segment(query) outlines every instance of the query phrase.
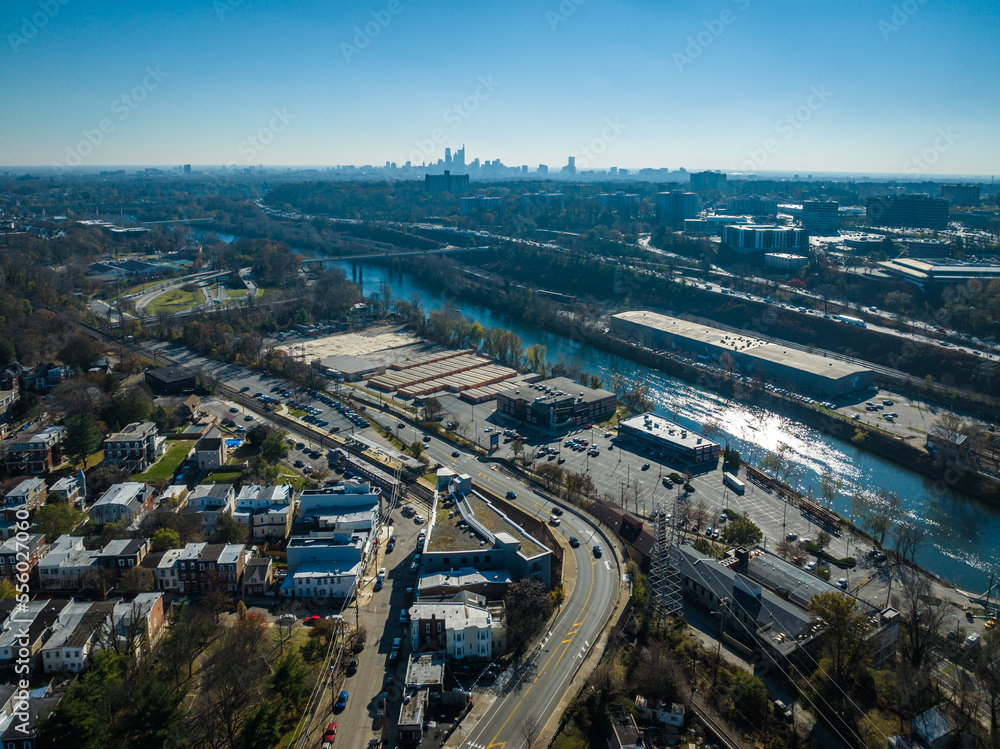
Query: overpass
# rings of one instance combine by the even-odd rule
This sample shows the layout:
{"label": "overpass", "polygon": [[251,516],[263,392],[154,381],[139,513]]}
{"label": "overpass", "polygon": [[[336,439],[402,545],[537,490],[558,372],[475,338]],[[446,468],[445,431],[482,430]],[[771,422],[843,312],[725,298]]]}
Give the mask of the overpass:
{"label": "overpass", "polygon": [[416,256],[423,256],[435,254],[447,254],[483,251],[493,249],[492,245],[468,248],[448,247],[423,250],[387,252],[380,252],[367,254],[341,255],[320,256],[302,259],[302,263],[320,263],[336,261],[358,261],[391,258],[398,258]]}

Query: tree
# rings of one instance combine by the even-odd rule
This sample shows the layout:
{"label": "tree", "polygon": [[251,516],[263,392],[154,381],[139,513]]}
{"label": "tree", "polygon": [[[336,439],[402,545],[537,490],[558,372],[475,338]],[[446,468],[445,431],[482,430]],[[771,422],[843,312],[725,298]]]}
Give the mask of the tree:
{"label": "tree", "polygon": [[808,611],[819,619],[825,630],[824,649],[832,664],[832,672],[830,676],[836,684],[843,685],[856,683],[858,671],[868,652],[866,636],[869,626],[867,615],[859,607],[857,599],[833,591],[816,594],[809,603]]}
{"label": "tree", "polygon": [[733,517],[730,511],[730,518],[722,534],[723,540],[728,544],[736,546],[750,546],[760,542],[763,538],[763,534],[760,528],[746,516],[739,516]]}
{"label": "tree", "polygon": [[154,591],[156,588],[155,578],[152,570],[138,565],[128,569],[122,577],[119,583],[118,588],[127,595],[132,595]]}
{"label": "tree", "polygon": [[283,434],[277,433],[270,433],[263,441],[260,447],[261,457],[269,463],[275,464],[288,456],[288,446]]}
{"label": "tree", "polygon": [[419,459],[423,452],[424,446],[422,442],[416,439],[410,446],[410,451],[413,456]]}
{"label": "tree", "polygon": [[527,366],[530,371],[541,374],[544,377],[546,373],[546,346],[539,344],[532,344],[527,349],[525,355]]}
{"label": "tree", "polygon": [[46,542],[50,544],[62,535],[69,533],[79,522],[82,517],[82,513],[65,502],[50,500],[36,511],[33,517],[32,532],[45,534]]}
{"label": "tree", "polygon": [[16,598],[18,591],[11,578],[5,577],[0,578],[0,599]]}
{"label": "tree", "polygon": [[443,411],[443,407],[438,399],[432,397],[425,400],[423,406],[425,418],[429,421],[435,421],[439,419]]}
{"label": "tree", "polygon": [[523,578],[509,586],[505,600],[508,625],[508,644],[511,652],[519,652],[526,648],[534,634],[543,626],[553,609],[552,601],[546,593],[544,585],[538,580],[531,578]]}
{"label": "tree", "polygon": [[230,514],[223,514],[218,517],[213,531],[210,536],[210,543],[217,544],[233,544],[246,543],[249,536],[249,531],[247,526],[241,524],[234,520]]}
{"label": "tree", "polygon": [[261,424],[257,424],[247,431],[246,436],[246,440],[254,452],[260,452],[265,441],[271,433],[269,428]]}
{"label": "tree", "polygon": [[983,706],[989,717],[989,725],[990,745],[991,749],[997,749],[1000,745],[1000,631],[994,630],[986,633],[972,659],[972,671],[978,682],[979,691],[983,696]]}
{"label": "tree", "polygon": [[170,528],[163,527],[156,531],[151,538],[151,549],[154,553],[182,547],[180,536],[178,532]]}
{"label": "tree", "polygon": [[309,685],[308,680],[309,670],[302,662],[298,654],[294,652],[290,652],[279,660],[275,666],[271,681],[271,691],[283,700],[289,712],[299,711],[305,704],[309,691]]}
{"label": "tree", "polygon": [[87,458],[99,448],[102,442],[102,436],[93,413],[85,413],[68,418],[63,422],[66,430],[64,443],[68,454],[74,457],[79,463],[84,464]]}
{"label": "tree", "polygon": [[535,744],[539,737],[541,727],[541,723],[539,717],[526,716],[522,721],[519,727],[519,733],[524,742],[525,749],[533,749]]}
{"label": "tree", "polygon": [[899,606],[900,620],[900,654],[911,668],[920,669],[941,640],[941,631],[947,616],[947,607],[939,604],[934,599],[929,581],[921,574],[911,573],[902,589]]}
{"label": "tree", "polygon": [[536,471],[537,476],[541,479],[547,490],[551,491],[553,488],[561,485],[563,481],[563,469],[556,464],[549,462],[540,464]]}
{"label": "tree", "polygon": [[275,700],[263,703],[247,717],[242,730],[241,749],[271,749],[279,744],[281,736],[281,726],[280,721],[282,705],[280,701]]}
{"label": "tree", "polygon": [[104,352],[103,346],[97,339],[85,334],[75,334],[68,339],[59,352],[59,359],[64,363],[74,368],[85,372],[90,369],[95,361],[101,357]]}

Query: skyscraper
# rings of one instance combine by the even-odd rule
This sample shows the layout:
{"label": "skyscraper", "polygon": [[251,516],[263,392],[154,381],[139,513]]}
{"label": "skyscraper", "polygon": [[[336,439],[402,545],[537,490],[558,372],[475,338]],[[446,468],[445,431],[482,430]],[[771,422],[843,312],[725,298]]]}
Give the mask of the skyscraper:
{"label": "skyscraper", "polygon": [[575,157],[572,156],[568,158],[568,164],[564,167],[562,171],[569,174],[576,174]]}

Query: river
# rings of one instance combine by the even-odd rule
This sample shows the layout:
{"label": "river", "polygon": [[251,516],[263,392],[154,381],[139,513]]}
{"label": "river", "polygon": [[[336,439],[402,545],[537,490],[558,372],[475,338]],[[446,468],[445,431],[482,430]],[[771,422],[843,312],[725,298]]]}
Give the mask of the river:
{"label": "river", "polygon": [[[575,362],[584,370],[608,379],[613,372],[634,373],[648,385],[658,412],[695,431],[709,419],[722,426],[718,439],[739,450],[750,463],[785,444],[786,454],[802,469],[792,481],[800,491],[821,497],[820,484],[824,471],[845,482],[832,507],[845,518],[850,514],[850,496],[857,486],[870,493],[886,487],[901,496],[906,518],[927,530],[928,540],[916,558],[921,565],[963,589],[978,592],[987,590],[991,572],[998,570],[997,551],[1000,547],[1000,509],[950,490],[939,494],[931,480],[847,443],[762,408],[749,406],[549,331],[515,322],[488,308],[443,294],[414,276],[376,265],[334,261],[329,266],[341,268],[352,279],[355,267],[362,271],[361,288],[366,297],[377,290],[382,281],[388,281],[395,296],[406,299],[417,293],[427,310],[447,306],[486,326],[499,326],[513,330],[523,339],[525,347],[536,343],[546,346],[549,364],[563,359]],[[225,234],[225,242],[235,238]]]}

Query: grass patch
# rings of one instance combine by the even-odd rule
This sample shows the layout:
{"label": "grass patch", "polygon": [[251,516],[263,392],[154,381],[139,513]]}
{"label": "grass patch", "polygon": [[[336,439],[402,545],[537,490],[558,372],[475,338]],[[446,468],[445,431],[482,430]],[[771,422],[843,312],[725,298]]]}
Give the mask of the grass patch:
{"label": "grass patch", "polygon": [[291,416],[301,419],[303,417],[308,414],[304,410],[296,408],[289,408],[288,411]]}
{"label": "grass patch", "polygon": [[159,461],[144,472],[134,475],[131,480],[142,482],[168,481],[187,456],[193,445],[190,439],[176,442],[168,447],[167,451]]}
{"label": "grass patch", "polygon": [[243,473],[240,471],[215,471],[205,477],[202,481],[202,483],[209,484],[223,484],[236,482]]}
{"label": "grass patch", "polygon": [[245,288],[243,289],[226,289],[226,298],[241,298],[246,296],[248,292]]}
{"label": "grass patch", "polygon": [[278,477],[278,482],[282,484],[287,484],[292,486],[294,490],[301,491],[304,486],[306,480],[305,477],[298,473],[283,467],[280,470]]}
{"label": "grass patch", "polygon": [[123,295],[129,295],[137,293],[153,287],[159,284],[167,282],[161,280],[148,282],[131,287],[122,292]]}
{"label": "grass patch", "polygon": [[552,749],[589,749],[590,745],[587,736],[580,731],[573,723],[567,723],[556,737],[552,745]]}
{"label": "grass patch", "polygon": [[170,314],[189,309],[199,303],[202,296],[200,291],[185,291],[181,288],[177,288],[157,296],[146,308],[147,313],[154,316],[163,313]]}

